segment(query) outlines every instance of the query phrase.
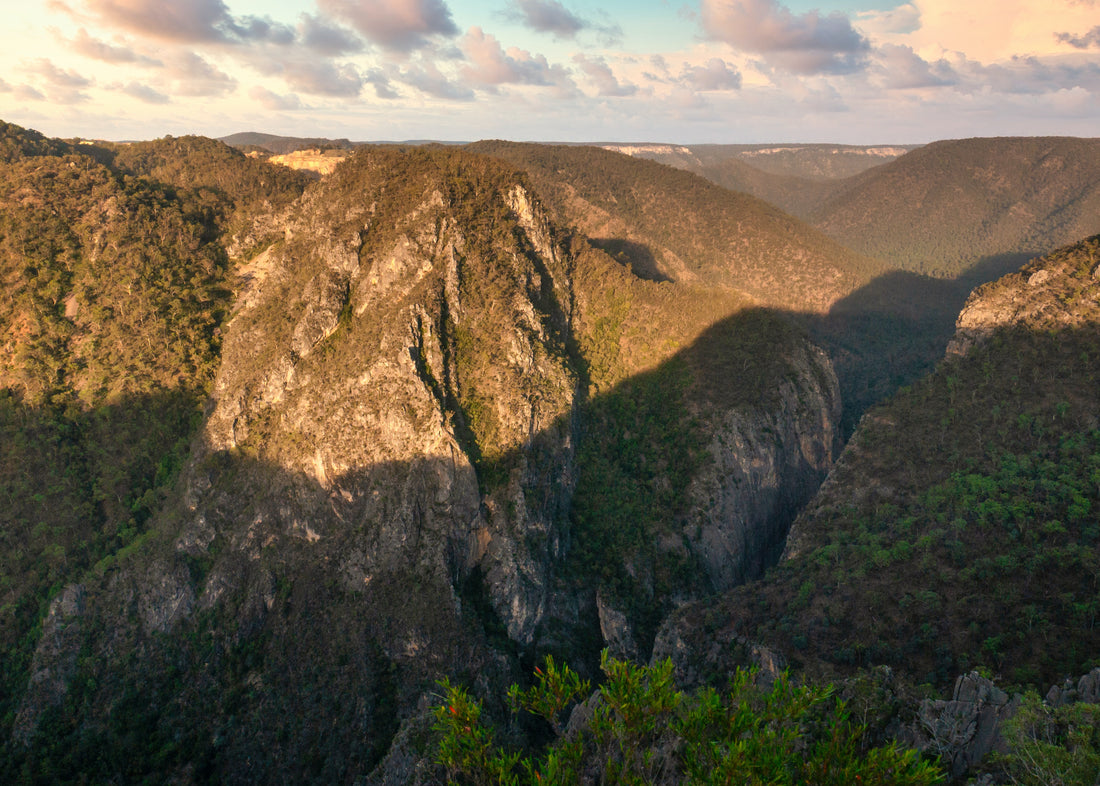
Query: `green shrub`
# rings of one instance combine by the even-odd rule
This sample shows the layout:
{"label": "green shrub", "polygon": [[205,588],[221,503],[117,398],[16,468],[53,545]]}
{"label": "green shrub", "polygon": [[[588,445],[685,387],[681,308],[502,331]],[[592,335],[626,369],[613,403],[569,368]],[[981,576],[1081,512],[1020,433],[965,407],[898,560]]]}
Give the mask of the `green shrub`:
{"label": "green shrub", "polygon": [[756,672],[738,669],[726,694],[707,688],[690,694],[675,689],[670,659],[649,668],[611,658],[604,651],[601,664],[605,679],[596,697],[589,700],[590,714],[582,728],[565,730],[562,721],[567,709],[589,689],[566,665],[560,668],[548,657],[545,668],[536,670],[536,685],[524,691],[513,685],[509,692],[514,707],[545,718],[554,729],[555,738],[541,753],[506,752],[496,744],[493,729],[483,724],[481,706],[462,689],[443,680],[444,702],[434,709],[434,730],[439,735],[438,758],[452,782],[480,784],[576,784],[580,783],[659,784],[921,784],[943,783],[945,777],[935,764],[921,761],[915,751],[900,751],[896,746],[868,747],[864,727],[853,722],[844,703],[837,698],[832,687],[796,686],[783,674],[769,689],[757,685]]}
{"label": "green shrub", "polygon": [[1082,786],[1100,783],[1100,705],[1079,703],[1053,708],[1044,705],[1035,692],[1029,692],[1018,712],[1005,726],[1003,733],[1010,752],[994,759],[1011,783],[1029,786]]}

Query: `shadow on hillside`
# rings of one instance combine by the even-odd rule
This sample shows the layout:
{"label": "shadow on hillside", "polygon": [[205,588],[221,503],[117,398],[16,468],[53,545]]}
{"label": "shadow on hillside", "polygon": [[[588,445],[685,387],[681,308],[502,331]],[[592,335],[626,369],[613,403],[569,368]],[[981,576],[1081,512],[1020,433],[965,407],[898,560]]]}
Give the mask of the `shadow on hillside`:
{"label": "shadow on hillside", "polygon": [[[800,520],[795,554],[762,581],[687,607],[678,614],[676,644],[681,657],[698,673],[722,673],[740,664],[728,654],[740,636],[774,647],[815,672],[825,663],[841,674],[885,664],[908,679],[947,690],[958,675],[980,664],[1018,685],[1042,689],[1092,667],[1100,642],[1096,555],[1100,530],[1095,514],[1100,498],[1095,472],[1098,441],[1100,323],[1051,330],[1011,325],[946,364],[861,427],[861,449]],[[816,588],[811,602],[797,600],[804,586]]]}
{"label": "shadow on hillside", "polygon": [[[681,527],[690,483],[705,461],[708,420],[697,415],[736,406],[767,407],[790,370],[780,347],[797,338],[789,323],[801,323],[832,357],[843,387],[846,434],[864,409],[930,369],[942,355],[956,316],[972,285],[996,276],[1007,262],[999,259],[973,271],[967,281],[942,281],[900,272],[878,278],[819,316],[753,308],[714,323],[692,344],[650,370],[622,381],[547,428],[464,482],[474,491],[459,505],[453,482],[444,493],[438,479],[455,475],[454,463],[430,457],[351,470],[327,482],[237,452],[210,455],[191,472],[206,490],[186,505],[179,494],[149,524],[155,535],[130,550],[120,540],[96,573],[88,560],[57,567],[43,546],[46,595],[28,599],[42,619],[49,596],[66,583],[87,581],[91,598],[130,598],[122,608],[88,603],[93,620],[83,646],[104,657],[82,659],[68,711],[47,711],[33,757],[67,761],[75,774],[94,761],[105,778],[196,765],[213,778],[243,777],[238,762],[252,761],[248,777],[340,780],[373,767],[389,746],[398,719],[414,714],[414,702],[441,675],[494,673],[493,686],[510,678],[535,656],[511,643],[491,597],[490,577],[472,564],[472,521],[484,513],[490,475],[519,472],[527,505],[543,505],[563,534],[559,553],[533,535],[525,545],[545,567],[559,605],[549,618],[560,629],[543,633],[537,648],[560,650],[593,675],[602,641],[595,589],[605,587],[634,625],[642,650],[648,651],[661,618],[677,603],[713,591]],[[796,466],[762,507],[769,523],[744,545],[758,553],[747,561],[740,580],[758,577],[777,557],[788,527],[825,473]],[[169,584],[185,596],[216,592],[219,602],[155,636],[142,635],[140,621]],[[576,439],[577,474],[571,506],[563,510],[545,486],[564,483],[547,445],[567,432]],[[178,527],[201,518],[209,520],[215,532],[205,549],[175,550]],[[30,652],[10,658],[14,676],[4,709],[14,713],[30,671]],[[653,257],[637,244],[613,242],[643,270]],[[11,430],[34,418],[20,402],[12,402]],[[95,726],[92,707],[121,707],[106,726]],[[64,451],[55,460],[59,476],[75,463]],[[151,407],[139,399],[118,406],[144,412]],[[109,760],[95,760],[98,749],[115,751]],[[144,732],[135,738],[125,712]],[[133,639],[118,631],[129,624]]]}
{"label": "shadow on hillside", "polygon": [[[65,584],[87,585],[87,609],[80,621],[82,658],[72,667],[67,703],[42,713],[32,751],[0,762],[0,776],[22,761],[50,762],[55,772],[136,779],[193,765],[214,780],[343,782],[372,769],[389,746],[398,721],[417,714],[417,700],[445,674],[494,692],[523,673],[538,651],[551,647],[596,677],[601,632],[595,592],[601,586],[634,623],[642,650],[649,649],[657,625],[677,601],[713,592],[682,532],[688,486],[705,462],[706,423],[698,409],[766,405],[790,371],[783,352],[773,352],[776,341],[798,340],[788,321],[772,311],[748,310],[714,324],[690,347],[588,401],[496,460],[492,468],[431,456],[352,469],[321,482],[311,475],[274,464],[246,448],[194,456],[164,509],[148,522],[150,535],[104,545],[104,552],[54,571],[29,604],[40,611],[19,633],[32,646],[48,601]],[[515,540],[541,568],[561,607],[547,617],[561,626],[526,652],[509,640],[493,594],[494,565],[474,566],[489,525],[504,533],[486,503],[506,509],[500,472],[519,479],[528,508],[552,521],[560,547],[534,526]],[[745,576],[757,576],[775,557],[786,527],[825,473],[811,467],[796,500],[779,488],[759,506],[770,520],[760,535],[746,534],[744,546],[768,555],[747,561]],[[5,697],[8,735],[29,678],[31,651],[11,660],[11,692]],[[577,439],[575,489],[559,468],[554,442]],[[35,414],[12,400],[12,432]],[[119,403],[121,410],[150,408],[142,399]],[[73,459],[62,454],[54,460],[62,476]],[[559,502],[575,491],[571,510]],[[4,539],[0,549],[20,548]]]}
{"label": "shadow on hillside", "polygon": [[956,319],[971,292],[977,287],[1018,269],[1034,255],[1028,254],[1009,254],[984,258],[956,279],[935,278],[905,271],[893,271],[877,278],[834,304],[826,315],[800,314],[795,319],[806,326],[811,335],[829,354],[839,378],[844,405],[843,434],[848,437],[867,408],[887,398],[901,387],[910,384],[934,369],[954,333]]}
{"label": "shadow on hillside", "polygon": [[673,280],[660,271],[660,267],[650,248],[646,244],[620,238],[588,238],[589,244],[605,252],[614,259],[631,270],[634,275],[641,279],[658,282],[667,282]]}

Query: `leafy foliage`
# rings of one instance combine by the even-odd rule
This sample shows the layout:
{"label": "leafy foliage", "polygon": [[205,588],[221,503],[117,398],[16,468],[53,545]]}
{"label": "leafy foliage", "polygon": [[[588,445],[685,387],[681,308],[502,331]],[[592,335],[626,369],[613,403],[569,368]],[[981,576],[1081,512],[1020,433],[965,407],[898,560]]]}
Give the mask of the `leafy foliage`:
{"label": "leafy foliage", "polygon": [[[1084,243],[1051,256],[1044,264],[1061,270],[1036,305],[1034,322],[998,327],[988,339],[867,415],[833,476],[833,483],[798,520],[787,545],[792,556],[761,584],[735,594],[722,607],[748,625],[748,635],[777,643],[809,664],[823,660],[844,670],[860,664],[885,663],[919,680],[946,686],[959,672],[982,665],[1018,685],[1044,685],[1092,666],[1100,643],[1100,568],[1096,511],[1100,509],[1100,447],[1097,348],[1100,338],[1094,323],[1073,318],[1094,308],[1090,282],[1069,315],[1058,317],[1056,293],[1094,266],[1094,243]],[[1015,292],[1035,292],[1021,276],[1003,285]],[[1012,302],[1026,315],[1021,294]]]}
{"label": "leafy foliage", "polygon": [[[263,171],[245,164],[214,188],[193,187],[203,166],[216,180],[218,151],[225,146],[194,140],[174,152],[177,170],[137,159],[156,144],[138,145],[113,155],[102,147],[59,142],[4,124],[0,176],[0,278],[6,295],[0,302],[0,606],[0,737],[9,738],[17,703],[24,690],[31,657],[49,601],[66,584],[112,573],[118,560],[139,546],[175,481],[199,423],[220,350],[220,327],[229,309],[229,262],[221,239],[238,200],[293,199],[294,186],[277,173],[265,184]],[[157,176],[178,180],[166,185]]]}
{"label": "leafy foliage", "polygon": [[600,663],[605,677],[597,695],[585,702],[586,718],[580,725],[562,729],[561,714],[589,690],[569,668],[547,661],[545,670],[537,670],[537,683],[524,692],[515,686],[509,691],[514,707],[541,716],[553,725],[555,738],[542,753],[505,752],[496,742],[492,728],[483,723],[481,705],[462,688],[443,681],[443,702],[433,710],[439,758],[452,783],[542,784],[614,783],[619,784],[720,784],[935,784],[945,780],[935,765],[920,761],[916,752],[866,745],[863,728],[856,724],[830,687],[795,686],[785,674],[767,688],[758,686],[753,672],[737,670],[726,692],[707,688],[687,695],[674,687],[670,660],[648,667],[609,658],[605,652]]}
{"label": "leafy foliage", "polygon": [[1036,693],[1029,692],[1016,714],[1005,726],[1003,733],[1009,752],[994,757],[993,768],[1008,776],[1008,782],[1025,786],[1086,786],[1100,781],[1100,704],[1072,703],[1052,709],[1044,704]]}

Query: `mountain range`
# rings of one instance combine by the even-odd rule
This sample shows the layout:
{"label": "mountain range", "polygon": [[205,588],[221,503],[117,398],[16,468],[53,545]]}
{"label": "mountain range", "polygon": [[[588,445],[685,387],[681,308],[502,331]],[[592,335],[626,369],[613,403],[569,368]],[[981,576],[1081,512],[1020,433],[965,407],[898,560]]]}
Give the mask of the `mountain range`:
{"label": "mountain range", "polygon": [[[1096,666],[1097,286],[1095,140],[969,140],[874,151],[823,147],[617,150],[490,141],[463,146],[361,145],[319,180],[197,136],[127,144],[63,142],[8,124],[0,128],[0,341],[0,490],[5,501],[0,538],[0,775],[7,782],[436,782],[431,725],[443,677],[471,686],[491,718],[506,718],[505,690],[548,655],[598,682],[602,655],[641,662],[669,655],[681,686],[718,685],[743,664],[786,661],[806,680],[841,682],[886,665],[907,690],[945,690],[960,672],[980,666],[1015,687],[1041,687]],[[716,175],[757,161],[755,197],[723,187]],[[794,191],[809,182],[796,218],[759,196]],[[512,723],[509,738],[531,748],[547,742],[545,728]],[[261,135],[235,135],[234,145],[293,144]],[[681,156],[671,167],[642,157]]]}

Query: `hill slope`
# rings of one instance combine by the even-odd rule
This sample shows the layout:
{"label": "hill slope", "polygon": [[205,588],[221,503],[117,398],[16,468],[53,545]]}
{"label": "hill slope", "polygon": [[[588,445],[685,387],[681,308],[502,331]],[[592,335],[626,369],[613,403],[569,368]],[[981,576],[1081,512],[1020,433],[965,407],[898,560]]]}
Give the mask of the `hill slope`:
{"label": "hill slope", "polygon": [[858,146],[806,144],[802,145],[603,145],[604,148],[655,161],[695,173],[725,188],[750,194],[804,220],[843,184],[846,179],[895,159],[917,146]]}
{"label": "hill slope", "polygon": [[1100,231],[1100,139],[1050,138],[994,138],[943,141],[924,146],[888,164],[857,175],[810,217],[813,224],[834,238],[863,253],[884,259],[902,269],[939,275],[957,275],[984,259],[1007,254],[1025,259]]}
{"label": "hill slope", "polygon": [[958,673],[981,665],[1017,684],[1041,687],[1094,666],[1100,643],[1100,563],[1097,559],[1100,461],[1100,355],[1100,237],[1094,237],[1033,262],[1020,271],[976,290],[962,314],[956,352],[932,375],[866,415],[829,478],[791,530],[785,561],[762,582],[740,588],[718,603],[692,611],[667,631],[667,642],[693,640],[701,653],[716,650],[699,625],[722,628],[722,638],[741,635],[776,646],[811,669],[849,669],[856,665],[887,664],[912,679],[945,686]]}
{"label": "hill slope", "polygon": [[[836,450],[837,384],[827,359],[784,317],[758,309],[738,292],[643,280],[585,240],[551,222],[527,178],[499,161],[459,150],[364,150],[349,158],[273,222],[279,238],[250,259],[232,320],[223,324],[229,287],[194,306],[219,341],[199,373],[168,354],[154,355],[196,385],[194,402],[211,395],[189,457],[186,443],[199,421],[193,408],[173,437],[179,447],[134,498],[122,497],[135,523],[106,521],[86,552],[57,535],[71,523],[51,515],[28,476],[46,462],[61,479],[80,468],[88,448],[64,433],[26,460],[45,433],[26,430],[30,411],[18,392],[4,397],[3,481],[18,505],[19,539],[3,541],[0,555],[33,577],[3,612],[18,621],[4,649],[2,778],[185,779],[282,783],[347,781],[381,767],[384,753],[420,738],[437,678],[448,674],[497,694],[522,663],[542,651],[567,652],[590,671],[602,645],[644,657],[658,622],[673,604],[758,575],[776,555],[794,512],[818,485]],[[82,158],[105,181],[153,189],[153,180],[122,175]],[[205,245],[228,277],[225,237],[215,223]],[[151,278],[204,261],[198,252],[148,267]],[[126,428],[111,443],[135,455],[147,436]],[[143,412],[144,398],[119,398],[120,420]],[[27,266],[15,241],[5,246],[16,272]],[[113,367],[112,384],[134,385],[123,365]],[[26,194],[28,174],[19,170],[13,190]],[[50,165],[65,174],[74,159],[57,158]],[[89,416],[74,400],[70,420]],[[4,338],[21,340],[15,319]]]}
{"label": "hill slope", "polygon": [[501,158],[526,171],[554,210],[567,222],[575,225],[598,245],[624,261],[644,277],[736,289],[766,305],[797,311],[822,311],[884,269],[878,264],[851,252],[770,205],[744,194],[731,192],[690,173],[652,162],[597,148],[484,142],[469,146],[473,150]]}
{"label": "hill slope", "polygon": [[[146,532],[183,464],[219,360],[221,326],[231,306],[233,275],[223,242],[235,203],[223,193],[158,182],[110,167],[111,152],[88,145],[71,146],[7,124],[3,129],[5,155],[0,167],[0,281],[6,296],[0,305],[0,488],[4,500],[0,541],[0,694],[7,738],[47,610],[61,588],[132,545]],[[252,187],[274,203],[286,195],[258,180]]]}

